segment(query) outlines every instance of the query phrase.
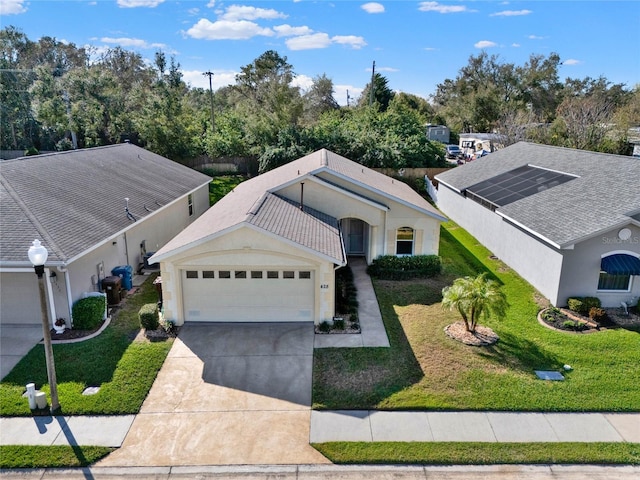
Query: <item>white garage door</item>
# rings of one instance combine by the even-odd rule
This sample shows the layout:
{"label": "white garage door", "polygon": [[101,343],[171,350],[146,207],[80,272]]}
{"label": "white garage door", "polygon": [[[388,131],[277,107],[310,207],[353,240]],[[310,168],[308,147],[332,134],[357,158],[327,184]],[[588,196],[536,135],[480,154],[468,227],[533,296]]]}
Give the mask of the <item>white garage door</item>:
{"label": "white garage door", "polygon": [[198,270],[182,270],[183,301],[185,322],[260,322],[313,321],[314,301],[314,280],[312,271],[304,270]]}

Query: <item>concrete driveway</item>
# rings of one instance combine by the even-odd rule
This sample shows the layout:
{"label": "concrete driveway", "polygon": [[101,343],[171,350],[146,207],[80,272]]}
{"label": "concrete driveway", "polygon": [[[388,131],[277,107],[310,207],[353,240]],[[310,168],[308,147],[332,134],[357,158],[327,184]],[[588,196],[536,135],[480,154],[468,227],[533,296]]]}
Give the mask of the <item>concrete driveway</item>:
{"label": "concrete driveway", "polygon": [[42,324],[0,324],[0,379],[4,378],[27,353],[37,344],[43,339],[43,329]]}
{"label": "concrete driveway", "polygon": [[150,392],[125,439],[121,448],[100,462],[98,466],[138,466],[268,464],[303,464],[330,463],[309,445],[314,331],[312,323],[189,324],[182,328]]}

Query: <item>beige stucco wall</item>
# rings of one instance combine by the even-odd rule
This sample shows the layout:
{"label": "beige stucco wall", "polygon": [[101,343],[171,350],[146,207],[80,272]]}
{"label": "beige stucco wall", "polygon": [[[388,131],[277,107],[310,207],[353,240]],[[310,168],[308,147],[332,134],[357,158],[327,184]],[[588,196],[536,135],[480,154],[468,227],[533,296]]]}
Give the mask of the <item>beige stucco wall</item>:
{"label": "beige stucco wall", "polygon": [[[402,227],[410,227],[415,230],[414,243],[414,254],[438,254],[440,222],[436,219],[398,202],[354,184],[350,184],[327,173],[319,175],[332,183],[343,184],[345,188],[377,203],[372,204],[345,192],[307,179],[304,184],[303,203],[307,205],[340,220],[348,218],[357,218],[369,224],[369,246],[366,258],[369,263],[379,255],[396,255],[396,230]],[[293,201],[300,202],[301,187],[299,182],[277,191],[278,193]]]}
{"label": "beige stucco wall", "polygon": [[204,269],[222,266],[232,269],[244,269],[265,270],[276,267],[282,267],[306,269],[314,272],[314,306],[313,319],[316,324],[331,319],[334,314],[334,299],[335,291],[333,262],[320,258],[315,254],[295,245],[276,238],[269,234],[244,226],[174,256],[161,262],[161,269],[163,292],[163,311],[165,318],[181,326],[184,322],[184,308],[182,292],[182,270],[200,268]]}

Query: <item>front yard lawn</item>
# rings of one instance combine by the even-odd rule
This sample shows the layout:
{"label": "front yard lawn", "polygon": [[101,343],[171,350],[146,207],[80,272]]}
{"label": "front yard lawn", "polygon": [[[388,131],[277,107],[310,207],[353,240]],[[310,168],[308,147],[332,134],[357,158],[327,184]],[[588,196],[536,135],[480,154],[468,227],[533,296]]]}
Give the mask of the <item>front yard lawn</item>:
{"label": "front yard lawn", "polygon": [[[537,411],[639,411],[640,405],[640,337],[639,332],[619,329],[581,335],[550,330],[537,323],[536,315],[543,301],[532,287],[501,262],[465,231],[451,222],[442,228],[440,251],[444,267],[444,274],[434,279],[407,281],[373,281],[391,345],[391,348],[351,349],[317,349],[314,353],[313,407],[320,409],[401,409]],[[457,314],[441,309],[441,288],[460,276],[474,275],[483,271],[502,284],[510,305],[505,320],[484,322],[500,336],[499,342],[491,347],[473,347],[464,345],[446,336],[443,330],[445,326],[458,320]],[[533,370],[562,370],[566,363],[574,369],[564,373],[566,380],[562,382],[538,381]]]}
{"label": "front yard lawn", "polygon": [[[157,302],[157,294],[152,282],[155,277],[150,277],[138,292],[128,297],[113,317],[111,324],[96,338],[73,344],[58,344],[53,346],[60,404],[64,415],[101,415],[134,414],[138,412],[172,344],[172,338],[157,343],[134,337],[139,331],[138,311],[143,304]],[[43,345],[36,345],[0,383],[0,416],[30,416],[31,412],[26,398],[21,397],[27,383],[34,382],[37,388],[45,392],[50,400]],[[97,386],[101,388],[97,394],[88,396],[81,394],[88,386]]]}

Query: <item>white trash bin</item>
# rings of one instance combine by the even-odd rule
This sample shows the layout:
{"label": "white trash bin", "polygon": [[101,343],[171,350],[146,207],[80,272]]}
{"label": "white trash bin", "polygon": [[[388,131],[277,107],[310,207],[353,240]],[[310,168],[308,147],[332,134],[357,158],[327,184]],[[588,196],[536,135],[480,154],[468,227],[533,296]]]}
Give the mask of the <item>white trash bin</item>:
{"label": "white trash bin", "polygon": [[42,409],[46,408],[47,406],[47,398],[45,393],[40,391],[35,392],[35,398],[37,406],[37,408]]}

